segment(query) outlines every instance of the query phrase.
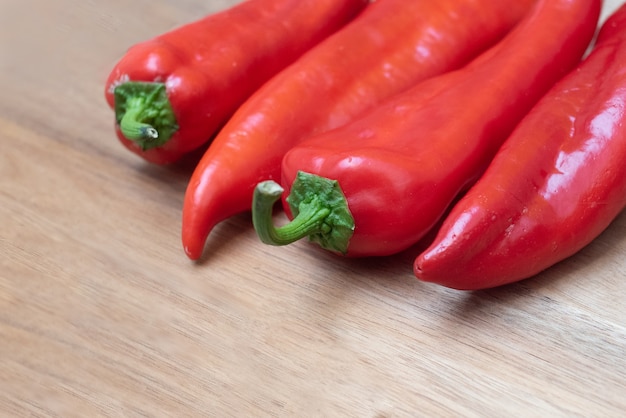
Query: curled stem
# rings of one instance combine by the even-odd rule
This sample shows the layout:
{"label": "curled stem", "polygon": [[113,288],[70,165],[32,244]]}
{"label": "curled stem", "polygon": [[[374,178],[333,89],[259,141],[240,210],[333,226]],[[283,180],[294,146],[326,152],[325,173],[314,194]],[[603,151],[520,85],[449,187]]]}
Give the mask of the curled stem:
{"label": "curled stem", "polygon": [[133,106],[129,105],[120,122],[120,130],[125,137],[134,141],[149,141],[158,139],[159,135],[158,131],[151,124],[140,122],[139,119],[144,107],[140,105]]}
{"label": "curled stem", "polygon": [[261,241],[267,244],[274,245],[287,245],[315,233],[321,233],[324,229],[324,219],[331,213],[330,209],[322,206],[319,201],[315,201],[300,205],[300,210],[298,214],[291,222],[279,227],[274,227],[272,215],[274,205],[284,191],[282,187],[274,181],[270,180],[258,184],[255,189],[253,197],[253,225]]}
{"label": "curled stem", "polygon": [[291,193],[286,200],[294,217],[292,221],[280,227],[274,227],[272,213],[274,204],[278,201],[284,191],[280,185],[271,180],[259,183],[255,189],[253,196],[252,213],[253,223],[257,234],[264,243],[274,245],[286,245],[306,237],[317,243],[323,248],[343,254],[347,254],[349,241],[353,234],[355,226],[353,218],[348,208],[346,199],[337,181],[299,171],[291,187]]}

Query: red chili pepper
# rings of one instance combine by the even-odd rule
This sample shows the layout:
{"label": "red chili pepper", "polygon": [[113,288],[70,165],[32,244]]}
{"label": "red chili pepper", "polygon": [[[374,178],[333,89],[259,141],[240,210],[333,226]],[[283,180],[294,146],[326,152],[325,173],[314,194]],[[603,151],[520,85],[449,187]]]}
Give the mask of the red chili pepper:
{"label": "red chili pepper", "polygon": [[274,183],[263,183],[256,189],[253,221],[261,239],[269,244],[281,244],[307,236],[333,251],[351,256],[389,255],[405,249],[419,241],[437,222],[457,195],[479,177],[515,126],[550,87],[578,63],[594,34],[602,2],[598,0],[540,0],[523,21],[500,42],[464,68],[427,81],[387,101],[349,124],[301,143],[286,154],[283,161],[283,184],[290,193],[285,205],[286,214],[296,217],[290,223],[275,230],[267,209],[280,196],[280,186]]}
{"label": "red chili pepper", "polygon": [[247,0],[237,5],[133,46],[113,69],[106,83],[106,99],[116,114],[116,130],[119,138],[126,147],[150,162],[161,164],[171,163],[208,142],[219,128],[244,100],[272,76],[291,63],[307,50],[343,26],[365,7],[369,0]]}
{"label": "red chili pepper", "polygon": [[431,246],[415,260],[415,272],[418,278],[453,288],[469,290],[494,287],[530,277],[579,251],[599,235],[626,206],[626,5],[620,8],[602,27],[595,47],[585,61],[559,83],[540,101],[520,124],[498,153],[484,175],[455,206],[443,224]]}
{"label": "red chili pepper", "polygon": [[192,260],[201,256],[209,232],[217,223],[237,213],[251,209],[253,189],[260,180],[280,177],[280,162],[284,153],[304,138],[345,124],[361,112],[378,104],[382,99],[408,88],[422,79],[460,67],[503,37],[529,10],[534,0],[518,0],[509,3],[498,0],[470,1],[462,0],[415,1],[399,0],[380,0],[373,3],[348,25],[318,45],[266,84],[242,105],[216,137],[198,165],[190,181],[184,202],[182,240],[185,251]]}

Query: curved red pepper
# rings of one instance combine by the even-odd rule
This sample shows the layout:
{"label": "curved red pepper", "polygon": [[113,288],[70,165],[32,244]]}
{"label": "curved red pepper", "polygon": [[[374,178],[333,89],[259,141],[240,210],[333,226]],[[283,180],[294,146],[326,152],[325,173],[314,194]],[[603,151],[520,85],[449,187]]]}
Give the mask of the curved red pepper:
{"label": "curved red pepper", "polygon": [[488,288],[528,278],[577,252],[601,233],[626,206],[626,6],[622,6],[602,27],[595,47],[585,61],[559,83],[536,105],[503,146],[484,175],[455,206],[444,222],[433,243],[415,260],[415,273],[419,279],[459,289],[477,289]]}
{"label": "curved red pepper", "polygon": [[[272,235],[292,235],[292,229],[319,242],[328,249],[351,256],[389,255],[405,249],[417,242],[434,226],[457,195],[479,177],[515,126],[550,87],[578,63],[594,34],[601,7],[601,0],[539,0],[530,14],[497,45],[460,70],[432,79],[396,96],[349,124],[301,143],[286,154],[283,161],[283,184],[290,193],[284,209],[294,217],[294,229],[285,224],[278,232],[272,230],[271,219],[254,221],[263,241],[273,243]],[[341,233],[339,241],[333,235],[336,204],[325,203],[325,195],[338,200],[336,191],[340,191],[354,222],[354,233]],[[301,226],[308,217],[316,217],[314,206],[329,214],[307,230]],[[257,193],[258,201],[270,201],[275,189],[265,193],[262,186]],[[341,208],[337,215],[344,231],[347,224]],[[307,208],[302,216],[300,206]]]}
{"label": "curved red pepper", "polygon": [[495,0],[482,1],[450,0],[426,1],[382,0],[373,3],[348,25],[318,45],[267,83],[239,108],[213,141],[193,173],[185,198],[183,213],[182,241],[186,252],[191,259],[196,259],[201,255],[208,235],[215,224],[233,215],[250,209],[255,185],[264,178],[280,179],[280,162],[284,153],[304,138],[343,125],[363,111],[376,105],[386,97],[406,89],[421,80],[461,66],[503,37],[529,10],[534,0],[517,0],[511,3]]}
{"label": "curved red pepper", "polygon": [[369,0],[247,0],[237,5],[133,46],[113,69],[107,80],[105,91],[107,101],[116,113],[116,130],[119,138],[126,147],[150,162],[161,164],[171,163],[206,143],[243,101],[273,75],[291,63],[303,53],[348,22],[367,4]]}

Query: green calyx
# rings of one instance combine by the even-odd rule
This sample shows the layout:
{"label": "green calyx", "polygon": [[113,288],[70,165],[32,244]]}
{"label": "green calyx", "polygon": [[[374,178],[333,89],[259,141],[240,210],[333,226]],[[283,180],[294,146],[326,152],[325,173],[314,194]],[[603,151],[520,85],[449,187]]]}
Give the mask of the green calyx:
{"label": "green calyx", "polygon": [[116,120],[123,135],[130,140],[134,141],[144,150],[159,147],[166,143],[178,128],[175,116],[167,95],[164,83],[146,82],[126,82],[117,86],[114,90]]}
{"label": "green calyx", "polygon": [[291,193],[286,199],[294,217],[292,221],[280,227],[274,227],[272,220],[272,210],[275,203],[280,197],[284,190],[280,185],[271,180],[259,183],[256,188],[253,196],[252,215],[254,227],[262,242],[273,245],[286,245],[306,237],[317,243],[323,248],[343,254],[347,253],[349,241],[354,231],[354,221],[349,209],[344,195],[337,181],[299,171],[291,189]]}

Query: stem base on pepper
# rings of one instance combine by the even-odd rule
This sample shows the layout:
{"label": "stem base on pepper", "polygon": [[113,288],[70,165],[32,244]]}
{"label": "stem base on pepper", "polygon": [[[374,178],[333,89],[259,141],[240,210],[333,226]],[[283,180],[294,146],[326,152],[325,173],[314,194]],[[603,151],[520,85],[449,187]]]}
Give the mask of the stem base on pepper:
{"label": "stem base on pepper", "polygon": [[117,86],[114,91],[116,120],[123,135],[127,138],[135,142],[144,150],[159,147],[166,143],[178,129],[176,118],[163,83],[149,82],[132,82],[123,83]]}
{"label": "stem base on pepper", "polygon": [[294,217],[292,221],[280,227],[275,227],[272,223],[272,208],[283,192],[283,188],[273,181],[260,182],[255,189],[253,197],[252,214],[254,227],[262,242],[273,245],[286,245],[308,236],[311,241],[316,242],[323,248],[343,254],[347,254],[349,242],[354,230],[354,220],[348,208],[347,202],[337,181],[328,179],[303,172],[299,172],[292,186],[291,193],[286,199]]}

